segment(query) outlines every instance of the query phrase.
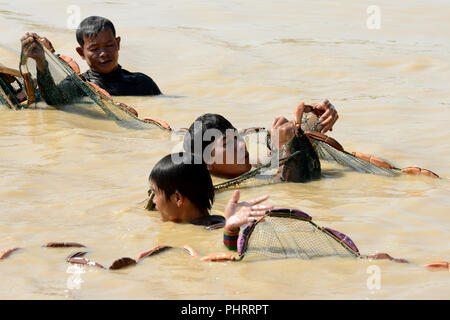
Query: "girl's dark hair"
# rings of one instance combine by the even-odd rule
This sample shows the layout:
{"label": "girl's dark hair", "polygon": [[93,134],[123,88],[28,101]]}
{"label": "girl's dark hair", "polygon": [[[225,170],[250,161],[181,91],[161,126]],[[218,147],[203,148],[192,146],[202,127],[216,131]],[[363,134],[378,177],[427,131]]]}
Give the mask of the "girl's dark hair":
{"label": "girl's dark hair", "polygon": [[84,37],[88,38],[97,36],[101,32],[107,30],[111,30],[115,38],[116,32],[113,23],[109,20],[105,18],[97,16],[91,16],[86,18],[81,22],[76,31],[76,37],[78,42],[82,47],[84,44]]}
{"label": "girl's dark hair", "polygon": [[[183,144],[184,149],[186,152],[195,153],[194,146],[195,146],[194,141],[201,141],[202,143],[201,155],[195,155],[202,157],[204,151],[208,145],[214,142],[214,138],[212,141],[207,141],[203,140],[204,135],[206,130],[212,129],[216,129],[225,134],[227,129],[236,129],[228,120],[219,114],[215,114],[207,113],[197,118],[191,125],[188,130],[189,130],[184,139]],[[195,126],[196,123],[201,123],[201,130],[199,126]]]}
{"label": "girl's dark hair", "polygon": [[155,165],[150,174],[149,179],[151,182],[155,183],[157,187],[163,191],[168,200],[173,193],[177,192],[186,197],[204,214],[208,215],[214,201],[214,188],[211,177],[205,164],[196,164],[194,157],[191,153],[181,153],[169,154],[164,157]]}

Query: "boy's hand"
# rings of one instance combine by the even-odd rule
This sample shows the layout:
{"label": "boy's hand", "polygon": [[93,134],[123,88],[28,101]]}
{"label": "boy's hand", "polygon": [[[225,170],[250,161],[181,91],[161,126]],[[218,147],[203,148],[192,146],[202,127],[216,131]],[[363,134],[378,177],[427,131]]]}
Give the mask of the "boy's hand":
{"label": "boy's hand", "polygon": [[45,71],[46,64],[44,51],[40,45],[36,42],[38,41],[53,53],[55,51],[50,41],[46,37],[41,37],[35,33],[27,33],[21,38],[21,43],[23,52],[25,56],[34,59],[36,62],[37,67],[41,72]]}
{"label": "boy's hand", "polygon": [[239,202],[240,194],[239,190],[236,190],[233,194],[232,198],[229,201],[225,209],[224,215],[226,219],[225,230],[229,231],[233,231],[237,230],[241,226],[245,224],[255,220],[260,217],[264,216],[267,211],[273,209],[273,206],[259,205],[256,205],[268,199],[270,197],[267,195],[254,199],[250,200],[247,202]]}

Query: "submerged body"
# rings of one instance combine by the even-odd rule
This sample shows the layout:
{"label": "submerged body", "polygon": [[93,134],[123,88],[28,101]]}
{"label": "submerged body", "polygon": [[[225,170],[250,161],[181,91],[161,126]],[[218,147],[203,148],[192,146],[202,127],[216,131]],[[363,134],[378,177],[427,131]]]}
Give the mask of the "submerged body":
{"label": "submerged body", "polygon": [[[148,96],[161,94],[160,90],[154,81],[147,75],[140,73],[133,73],[124,69],[119,65],[115,70],[107,74],[100,73],[93,70],[89,70],[79,76],[85,81],[92,82],[108,92],[108,94],[118,96]],[[39,88],[42,96],[49,105],[56,106],[62,106],[72,103],[81,97],[86,96],[86,93],[69,78],[62,81],[57,85],[47,67],[44,72],[37,71],[37,79]]]}

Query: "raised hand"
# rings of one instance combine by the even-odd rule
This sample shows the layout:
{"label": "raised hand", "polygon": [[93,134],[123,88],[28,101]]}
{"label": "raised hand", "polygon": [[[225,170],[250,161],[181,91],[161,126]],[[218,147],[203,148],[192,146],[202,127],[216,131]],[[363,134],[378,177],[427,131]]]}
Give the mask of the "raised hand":
{"label": "raised hand", "polygon": [[263,196],[250,200],[246,202],[239,202],[240,194],[239,190],[236,190],[233,194],[232,198],[229,201],[225,209],[224,215],[226,219],[225,230],[232,231],[237,230],[241,226],[263,216],[267,211],[273,209],[273,206],[259,205],[258,204],[268,199],[270,197],[267,195]]}
{"label": "raised hand", "polygon": [[278,117],[273,120],[272,126],[269,131],[271,138],[273,144],[277,144],[273,146],[279,149],[293,138],[296,132],[296,128],[292,121],[287,120],[285,117]]}
{"label": "raised hand", "polygon": [[44,51],[40,45],[36,42],[39,42],[52,52],[55,51],[50,41],[46,37],[41,37],[35,33],[27,33],[21,38],[21,44],[24,55],[35,60],[38,69],[43,72],[45,69],[45,56]]}
{"label": "raised hand", "polygon": [[321,123],[322,127],[321,133],[325,133],[328,131],[332,131],[332,128],[335,123],[338,119],[339,117],[337,111],[334,106],[330,104],[329,100],[325,99],[317,103],[312,104],[314,111],[321,115],[319,119],[320,123]]}

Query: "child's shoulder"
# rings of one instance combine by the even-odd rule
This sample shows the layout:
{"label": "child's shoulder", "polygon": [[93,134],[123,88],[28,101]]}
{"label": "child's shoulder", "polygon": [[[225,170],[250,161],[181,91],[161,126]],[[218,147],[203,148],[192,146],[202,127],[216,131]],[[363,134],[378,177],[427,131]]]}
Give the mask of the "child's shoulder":
{"label": "child's shoulder", "polygon": [[190,221],[191,224],[204,226],[208,228],[209,229],[216,229],[221,228],[223,227],[225,223],[225,219],[223,216],[217,215],[208,215],[197,219]]}

